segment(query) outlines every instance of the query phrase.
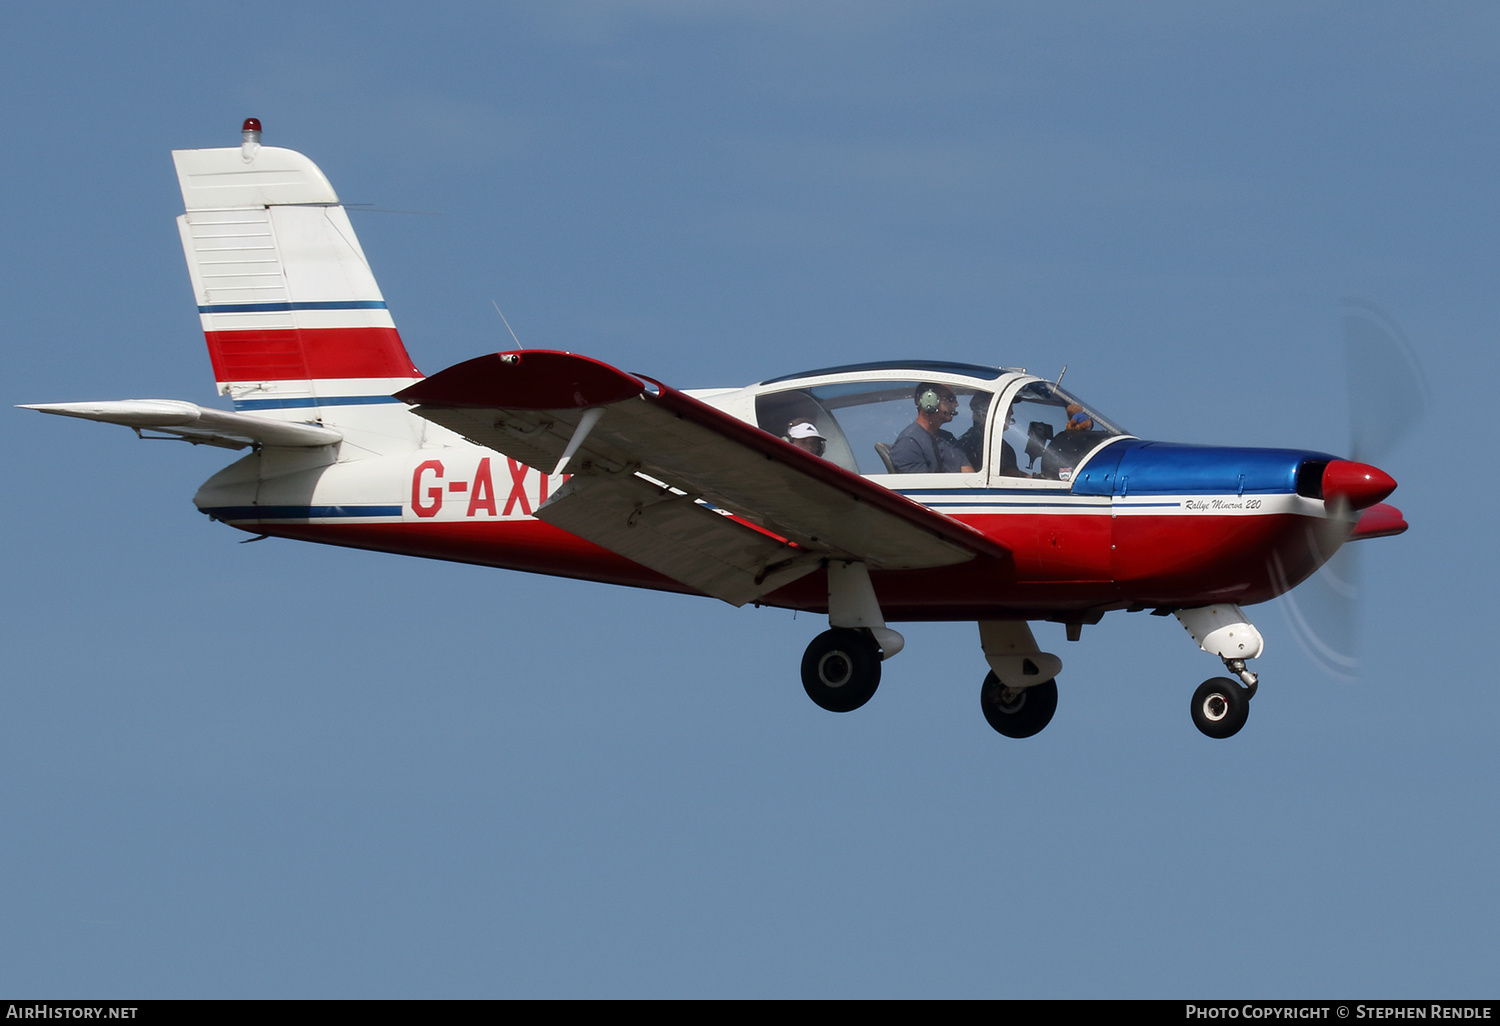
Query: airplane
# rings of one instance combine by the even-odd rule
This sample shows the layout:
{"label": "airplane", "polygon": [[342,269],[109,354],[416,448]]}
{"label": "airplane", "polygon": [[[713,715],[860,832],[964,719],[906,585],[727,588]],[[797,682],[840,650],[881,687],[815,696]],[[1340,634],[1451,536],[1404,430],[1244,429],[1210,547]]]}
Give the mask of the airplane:
{"label": "airplane", "polygon": [[1040,650],[1029,622],[1062,622],[1070,642],[1112,610],[1174,615],[1197,645],[1226,668],[1193,691],[1190,716],[1203,735],[1228,739],[1244,726],[1259,679],[1247,666],[1265,647],[1243,608],[1282,595],[1309,577],[1347,541],[1401,534],[1408,524],[1385,500],[1397,484],[1376,466],[1315,451],[1189,445],[1136,438],[1055,381],[1016,368],[923,360],[869,362],[790,374],[741,387],[682,390],[575,353],[527,349],[485,354],[425,377],[410,360],[347,215],[328,179],[304,154],[261,144],[260,122],[245,120],[239,147],[173,151],[185,211],[177,225],[218,387],[233,411],[172,399],[29,404],[26,409],[128,426],[139,435],[251,451],[206,480],[193,501],[210,518],[249,533],[690,594],[827,615],[829,627],[807,645],[800,668],[805,693],[824,710],[852,712],[875,695],[883,668],[906,644],[891,621],[974,621],[987,671],[979,692],[984,719],[1001,735],[1024,739],[1046,728],[1056,710],[1062,658]]}

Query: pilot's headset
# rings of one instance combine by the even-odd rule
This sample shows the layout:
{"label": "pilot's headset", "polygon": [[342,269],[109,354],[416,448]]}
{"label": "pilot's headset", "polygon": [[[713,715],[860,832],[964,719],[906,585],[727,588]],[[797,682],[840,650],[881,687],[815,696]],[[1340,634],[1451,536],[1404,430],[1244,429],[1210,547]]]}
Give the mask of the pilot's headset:
{"label": "pilot's headset", "polygon": [[920,384],[914,397],[919,410],[930,415],[938,412],[941,408],[943,402],[949,397],[940,392],[936,386],[928,384]]}

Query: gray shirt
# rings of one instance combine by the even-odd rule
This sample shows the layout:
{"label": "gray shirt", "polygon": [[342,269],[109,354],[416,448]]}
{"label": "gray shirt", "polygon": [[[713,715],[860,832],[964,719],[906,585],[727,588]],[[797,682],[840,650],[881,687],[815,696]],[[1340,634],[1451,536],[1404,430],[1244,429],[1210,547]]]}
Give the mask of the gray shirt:
{"label": "gray shirt", "polygon": [[935,438],[917,422],[913,422],[900,433],[890,449],[891,460],[898,473],[957,473],[970,462],[951,433],[941,429]]}

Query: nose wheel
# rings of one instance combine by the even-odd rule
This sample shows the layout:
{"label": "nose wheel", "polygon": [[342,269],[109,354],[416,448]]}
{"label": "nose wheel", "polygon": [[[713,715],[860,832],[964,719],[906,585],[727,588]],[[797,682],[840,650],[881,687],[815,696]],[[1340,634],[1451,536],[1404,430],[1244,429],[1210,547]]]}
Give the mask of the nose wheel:
{"label": "nose wheel", "polygon": [[834,628],[817,636],[806,649],[801,666],[802,681],[808,696],[823,709],[834,712],[849,712],[862,706],[874,695],[881,678],[881,651],[868,631],[852,628]]}
{"label": "nose wheel", "polygon": [[1206,681],[1195,690],[1192,700],[1191,713],[1194,724],[1206,736],[1218,739],[1230,738],[1243,727],[1248,717],[1250,689],[1227,677],[1218,677]]}

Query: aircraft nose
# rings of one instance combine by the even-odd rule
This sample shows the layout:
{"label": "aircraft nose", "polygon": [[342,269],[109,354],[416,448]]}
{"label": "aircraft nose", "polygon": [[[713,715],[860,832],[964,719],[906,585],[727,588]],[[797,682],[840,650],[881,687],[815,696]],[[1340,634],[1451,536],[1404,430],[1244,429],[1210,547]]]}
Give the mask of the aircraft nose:
{"label": "aircraft nose", "polygon": [[1333,460],[1326,466],[1322,479],[1322,491],[1325,502],[1343,500],[1354,510],[1363,510],[1380,502],[1396,489],[1397,483],[1389,475],[1375,467],[1366,464],[1344,460]]}

